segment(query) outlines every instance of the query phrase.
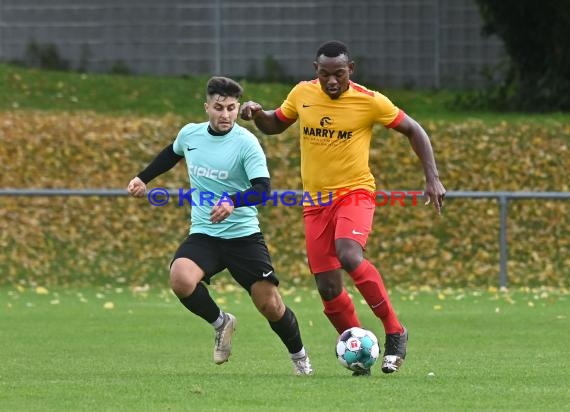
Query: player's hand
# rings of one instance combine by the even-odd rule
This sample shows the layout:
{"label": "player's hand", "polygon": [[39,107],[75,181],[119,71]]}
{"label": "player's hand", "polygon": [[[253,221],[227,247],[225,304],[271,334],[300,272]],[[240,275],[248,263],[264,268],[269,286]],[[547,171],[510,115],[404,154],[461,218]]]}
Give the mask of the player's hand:
{"label": "player's hand", "polygon": [[240,115],[243,120],[252,120],[258,112],[262,111],[263,110],[262,106],[258,103],[251,101],[249,101],[242,104],[241,107],[240,111]]}
{"label": "player's hand", "polygon": [[212,208],[210,215],[210,221],[213,223],[219,223],[226,219],[234,210],[234,206],[228,202],[222,202]]}
{"label": "player's hand", "polygon": [[127,191],[131,196],[136,197],[142,197],[145,195],[146,191],[146,185],[140,178],[136,177],[129,182],[129,183],[127,187]]}
{"label": "player's hand", "polygon": [[438,178],[434,178],[426,181],[426,186],[424,194],[426,200],[425,205],[433,204],[438,214],[441,215],[441,212],[444,205],[444,201],[446,190],[443,185]]}

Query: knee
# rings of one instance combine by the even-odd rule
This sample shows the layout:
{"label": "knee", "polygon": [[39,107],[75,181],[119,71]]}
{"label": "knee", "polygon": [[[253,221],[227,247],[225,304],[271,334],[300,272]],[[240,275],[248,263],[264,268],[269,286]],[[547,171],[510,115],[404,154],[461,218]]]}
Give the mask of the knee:
{"label": "knee", "polygon": [[342,266],[342,268],[348,272],[355,270],[360,264],[363,260],[362,253],[354,248],[339,248],[337,251],[337,256]]}
{"label": "knee", "polygon": [[257,309],[268,321],[276,321],[282,318],[285,309],[283,302],[276,286],[272,284],[265,284],[266,282],[258,282],[252,286],[252,299]]}
{"label": "knee", "polygon": [[331,300],[338,296],[342,291],[343,286],[342,282],[335,278],[323,277],[316,277],[317,288],[322,299],[326,301]]}
{"label": "knee", "polygon": [[170,287],[177,297],[182,298],[189,296],[193,293],[198,283],[190,276],[182,270],[172,267],[170,271]]}
{"label": "knee", "polygon": [[282,304],[274,299],[268,299],[270,300],[260,302],[257,307],[259,311],[266,319],[272,321],[276,321],[278,320],[283,316],[284,308]]}

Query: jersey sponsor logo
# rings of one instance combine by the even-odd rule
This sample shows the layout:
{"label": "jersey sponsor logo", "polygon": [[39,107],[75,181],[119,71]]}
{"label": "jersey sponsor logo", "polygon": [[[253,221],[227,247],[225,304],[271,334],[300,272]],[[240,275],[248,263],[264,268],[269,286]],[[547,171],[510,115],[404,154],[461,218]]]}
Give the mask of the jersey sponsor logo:
{"label": "jersey sponsor logo", "polygon": [[311,105],[303,104],[302,103],[302,107],[305,108],[311,107]]}
{"label": "jersey sponsor logo", "polygon": [[213,169],[201,166],[195,165],[191,165],[189,168],[191,176],[202,177],[206,177],[214,179],[227,180],[229,177],[229,171],[225,170]]}
{"label": "jersey sponsor logo", "polygon": [[354,229],[352,231],[353,236],[354,235],[362,235],[365,233],[357,231]]}
{"label": "jersey sponsor logo", "polygon": [[193,148],[187,147],[187,151],[197,150],[196,149],[198,148]]}
{"label": "jersey sponsor logo", "polygon": [[307,137],[311,136],[327,138],[331,139],[334,138],[345,140],[352,139],[352,131],[348,131],[338,130],[323,128],[316,128],[304,126],[303,129],[303,134]]}
{"label": "jersey sponsor logo", "polygon": [[321,127],[325,127],[325,128],[330,126],[333,122],[331,118],[328,116],[324,116],[326,117],[321,118],[320,123]]}

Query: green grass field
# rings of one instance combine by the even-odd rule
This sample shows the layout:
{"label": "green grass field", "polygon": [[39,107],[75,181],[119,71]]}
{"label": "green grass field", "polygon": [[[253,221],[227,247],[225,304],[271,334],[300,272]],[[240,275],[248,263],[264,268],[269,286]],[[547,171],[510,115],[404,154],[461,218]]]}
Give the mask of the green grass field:
{"label": "green grass field", "polygon": [[[220,304],[238,317],[239,322],[234,341],[234,350],[229,362],[218,367],[211,360],[213,333],[211,327],[188,313],[168,291],[151,289],[143,293],[120,289],[48,290],[43,289],[3,288],[0,292],[0,409],[7,411],[115,410],[120,411],[255,411],[408,410],[540,410],[546,403],[554,411],[569,407],[568,374],[570,367],[567,346],[570,339],[570,300],[567,292],[544,290],[523,290],[507,292],[446,290],[394,291],[393,300],[401,318],[410,330],[408,359],[400,374],[383,375],[377,365],[371,378],[355,378],[338,364],[334,356],[336,334],[322,313],[320,302],[313,291],[284,289],[287,303],[295,310],[315,369],[314,377],[295,377],[284,348],[243,292],[218,289],[212,291]],[[357,300],[357,307],[363,324],[381,336],[381,329],[369,310]]]}

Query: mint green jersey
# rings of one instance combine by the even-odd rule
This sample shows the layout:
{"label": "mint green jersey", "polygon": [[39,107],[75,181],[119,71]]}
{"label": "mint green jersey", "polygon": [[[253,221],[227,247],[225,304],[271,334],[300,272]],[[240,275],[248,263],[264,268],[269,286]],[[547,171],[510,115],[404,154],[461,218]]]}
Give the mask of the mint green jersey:
{"label": "mint green jersey", "polygon": [[208,132],[208,122],[196,124],[190,123],[182,128],[174,142],[173,147],[175,153],[185,158],[191,186],[185,193],[191,192],[191,202],[185,202],[191,205],[191,222],[190,233],[201,233],[226,239],[246,236],[260,231],[256,206],[244,206],[234,209],[233,213],[220,223],[210,223],[210,210],[222,198],[251,187],[250,179],[269,176],[265,155],[256,137],[249,131],[236,123],[230,132],[222,136],[214,136]]}

